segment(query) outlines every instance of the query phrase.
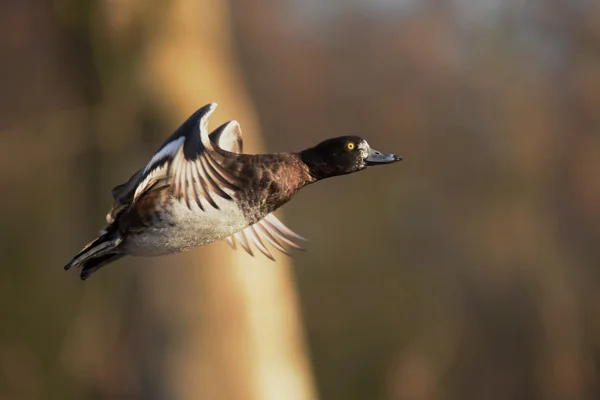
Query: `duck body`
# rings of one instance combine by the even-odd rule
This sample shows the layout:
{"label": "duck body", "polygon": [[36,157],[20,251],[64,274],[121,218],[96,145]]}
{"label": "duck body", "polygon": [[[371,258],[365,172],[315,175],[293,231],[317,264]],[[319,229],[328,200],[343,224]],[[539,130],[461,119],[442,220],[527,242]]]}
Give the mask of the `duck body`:
{"label": "duck body", "polygon": [[312,148],[296,153],[260,154],[243,154],[241,131],[238,122],[230,121],[208,134],[208,121],[217,104],[212,103],[199,109],[165,141],[146,166],[138,171],[126,182],[113,189],[114,204],[106,217],[107,225],[98,238],[86,245],[64,268],[81,267],[81,278],[85,279],[101,267],[126,255],[139,256],[158,256],[176,253],[224,239],[235,249],[239,245],[253,256],[252,245],[269,258],[274,259],[264,242],[288,255],[288,247],[301,249],[297,241],[306,240],[289,229],[271,213],[286,203],[304,186],[329,177],[357,172],[371,165],[385,164],[401,160],[400,156],[380,153],[371,149],[363,138],[352,136],[329,139]]}
{"label": "duck body", "polygon": [[222,197],[215,197],[214,201],[217,207],[204,207],[204,211],[193,201],[188,205],[184,199],[178,199],[171,195],[169,188],[165,188],[152,194],[128,210],[119,221],[120,227],[128,232],[121,245],[123,251],[130,255],[139,256],[155,256],[172,254],[225,239],[260,221],[289,201],[300,188],[312,182],[308,170],[294,153],[281,154],[239,155],[238,160],[243,167],[241,174],[249,184],[236,191],[229,189],[222,190],[235,201],[228,200]]}

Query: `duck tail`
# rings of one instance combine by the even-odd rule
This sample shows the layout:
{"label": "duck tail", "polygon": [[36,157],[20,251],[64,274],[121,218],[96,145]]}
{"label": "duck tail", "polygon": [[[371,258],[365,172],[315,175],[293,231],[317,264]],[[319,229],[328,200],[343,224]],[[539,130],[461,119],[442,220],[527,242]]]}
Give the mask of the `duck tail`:
{"label": "duck tail", "polygon": [[68,270],[73,266],[82,268],[80,277],[83,281],[91,274],[107,264],[117,260],[125,256],[118,247],[122,240],[120,233],[117,231],[103,231],[103,233],[96,239],[87,244],[70,262],[65,265],[64,269]]}

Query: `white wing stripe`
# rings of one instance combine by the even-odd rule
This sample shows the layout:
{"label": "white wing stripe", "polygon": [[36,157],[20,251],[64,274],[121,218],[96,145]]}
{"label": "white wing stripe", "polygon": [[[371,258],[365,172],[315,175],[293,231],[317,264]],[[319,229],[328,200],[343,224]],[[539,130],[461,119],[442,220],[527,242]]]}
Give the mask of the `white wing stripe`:
{"label": "white wing stripe", "polygon": [[179,148],[183,143],[185,141],[185,137],[181,137],[171,142],[166,145],[155,154],[147,165],[144,170],[144,175],[153,168],[157,162],[165,159],[163,158],[170,156],[174,156]]}

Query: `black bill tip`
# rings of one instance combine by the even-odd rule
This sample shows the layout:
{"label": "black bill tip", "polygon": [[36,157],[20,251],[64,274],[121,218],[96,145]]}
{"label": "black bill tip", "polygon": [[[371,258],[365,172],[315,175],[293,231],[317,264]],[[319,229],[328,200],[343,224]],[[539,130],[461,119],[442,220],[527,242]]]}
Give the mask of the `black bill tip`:
{"label": "black bill tip", "polygon": [[367,166],[381,165],[386,164],[397,162],[402,160],[402,156],[395,154],[390,154],[382,153],[376,150],[370,149],[368,157],[365,160]]}

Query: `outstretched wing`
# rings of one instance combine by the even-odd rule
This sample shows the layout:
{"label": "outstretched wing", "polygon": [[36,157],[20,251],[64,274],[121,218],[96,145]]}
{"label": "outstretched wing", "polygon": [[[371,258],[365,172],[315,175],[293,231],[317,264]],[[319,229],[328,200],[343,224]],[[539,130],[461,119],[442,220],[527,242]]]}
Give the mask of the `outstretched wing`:
{"label": "outstretched wing", "polygon": [[184,201],[190,210],[194,202],[202,211],[209,205],[218,209],[215,196],[221,197],[227,200],[232,200],[231,194],[239,189],[240,182],[236,174],[238,169],[236,157],[231,157],[231,153],[221,150],[211,141],[208,131],[208,123],[211,115],[217,107],[216,103],[212,103],[199,109],[191,116],[166,140],[143,170],[139,178],[139,183],[135,190],[132,200],[134,202],[147,192],[152,190],[169,186],[172,194],[176,198]]}
{"label": "outstretched wing", "polygon": [[[118,213],[143,194],[148,192],[159,180],[167,178],[168,170],[168,164],[173,162],[177,153],[185,142],[187,134],[199,137],[200,124],[203,114],[206,120],[211,114],[206,115],[206,106],[195,113],[170,137],[164,143],[146,166],[135,172],[128,181],[113,188],[112,193],[114,201],[112,208],[106,216],[107,223],[113,223]],[[242,143],[241,130],[237,121],[231,121],[220,126],[209,135],[211,143],[224,150],[236,153],[242,153]],[[201,184],[200,178],[196,182]],[[193,171],[191,175],[195,179]]]}

